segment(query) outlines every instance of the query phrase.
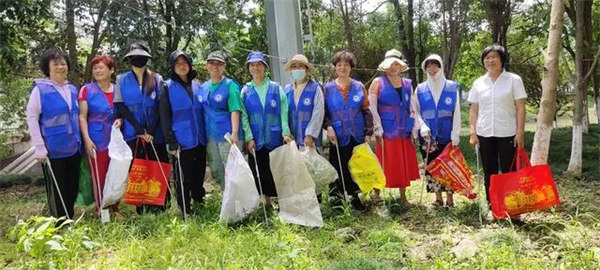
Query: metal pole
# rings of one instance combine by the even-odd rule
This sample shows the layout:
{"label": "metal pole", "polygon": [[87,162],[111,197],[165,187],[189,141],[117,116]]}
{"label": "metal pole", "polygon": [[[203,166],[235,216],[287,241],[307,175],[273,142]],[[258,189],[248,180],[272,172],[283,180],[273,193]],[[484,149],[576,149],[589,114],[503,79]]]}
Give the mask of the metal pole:
{"label": "metal pole", "polygon": [[431,137],[427,142],[427,144],[426,155],[424,163],[425,165],[425,169],[423,175],[423,186],[421,190],[420,201],[419,199],[419,204],[422,204],[423,193],[426,186],[427,185],[426,178],[427,167],[429,158],[429,151],[431,143]]}
{"label": "metal pole", "polygon": [[177,149],[176,156],[178,168],[179,176],[179,180],[181,192],[181,197],[182,201],[183,217],[184,221],[186,220],[187,216],[186,203],[185,199],[184,186],[184,178],[183,171],[181,165],[180,153],[179,149]]}
{"label": "metal pole", "polygon": [[336,148],[338,161],[340,172],[343,190],[346,203],[349,203],[349,196],[346,189],[344,176],[341,159],[340,158],[340,154],[339,150],[338,141],[336,140],[335,144]]}
{"label": "metal pole", "polygon": [[62,195],[60,188],[58,184],[54,173],[53,172],[50,160],[49,158],[46,158],[47,166],[48,169],[52,178],[58,194],[62,205],[66,215],[68,219],[72,219],[71,218],[67,210],[67,208]]}
{"label": "metal pole", "polygon": [[[262,185],[260,177],[259,169],[257,163],[257,158],[256,154],[255,149],[252,149],[252,154],[254,158],[254,164],[257,175],[257,178],[259,186],[260,194],[263,196],[265,196],[263,192]],[[268,219],[266,209],[266,196],[265,198],[265,202],[262,202],[263,209],[265,220],[265,222],[268,226]],[[238,146],[234,144],[233,147],[237,147]]]}

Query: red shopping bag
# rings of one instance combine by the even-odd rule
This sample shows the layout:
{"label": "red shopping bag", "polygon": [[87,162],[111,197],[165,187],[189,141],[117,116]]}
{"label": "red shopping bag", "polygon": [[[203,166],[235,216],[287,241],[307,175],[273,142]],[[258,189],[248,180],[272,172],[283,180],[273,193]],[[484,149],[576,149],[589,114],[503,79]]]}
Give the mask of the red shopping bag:
{"label": "red shopping bag", "polygon": [[472,181],[473,175],[466,163],[460,148],[449,143],[444,150],[427,166],[427,170],[431,175],[433,179],[440,183],[440,184],[456,193],[463,195],[470,199],[474,199],[477,198],[477,194],[473,192],[474,186]]}
{"label": "red shopping bag", "polygon": [[[129,174],[127,189],[124,195],[123,202],[131,205],[138,206],[143,204],[156,205],[164,205],[165,203],[166,192],[168,188],[167,184],[170,176],[171,166],[169,163],[163,163],[159,161],[149,160],[145,142],[142,141],[146,158],[134,158]],[[136,146],[134,153],[137,153],[137,141]]]}
{"label": "red shopping bag", "polygon": [[515,160],[513,160],[513,166],[516,160],[517,171],[507,173],[492,175],[490,182],[490,200],[493,214],[495,218],[506,218],[512,216],[517,216],[523,213],[549,208],[561,204],[559,196],[550,168],[548,164],[532,166],[525,150],[522,148],[516,150]]}

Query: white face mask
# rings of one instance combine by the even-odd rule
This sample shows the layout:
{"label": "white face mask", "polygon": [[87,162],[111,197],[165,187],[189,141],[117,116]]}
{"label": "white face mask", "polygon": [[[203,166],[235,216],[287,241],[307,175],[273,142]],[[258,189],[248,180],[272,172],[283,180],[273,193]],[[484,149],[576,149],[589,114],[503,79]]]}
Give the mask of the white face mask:
{"label": "white face mask", "polygon": [[291,71],[291,75],[292,79],[296,82],[301,81],[306,75],[306,70],[304,69],[292,69]]}

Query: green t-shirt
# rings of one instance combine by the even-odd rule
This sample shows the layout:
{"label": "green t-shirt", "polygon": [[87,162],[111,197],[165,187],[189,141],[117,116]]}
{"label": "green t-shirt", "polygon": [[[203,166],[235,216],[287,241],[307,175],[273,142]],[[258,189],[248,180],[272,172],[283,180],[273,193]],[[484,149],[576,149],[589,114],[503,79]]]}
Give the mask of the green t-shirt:
{"label": "green t-shirt", "polygon": [[[291,135],[288,122],[288,105],[287,96],[283,90],[280,84],[279,87],[279,93],[281,102],[280,109],[281,120],[282,130],[282,135]],[[249,82],[245,85],[254,87],[259,97],[261,103],[264,109],[266,97],[268,90],[268,86],[270,82],[270,78],[266,77],[261,85],[257,87],[254,81]],[[244,131],[248,134],[252,134],[246,131],[246,126],[248,126],[248,130],[250,130],[249,120],[246,114],[243,120]],[[246,137],[246,141],[249,141],[247,135]]]}
{"label": "green t-shirt", "polygon": [[[229,84],[228,91],[228,104],[229,112],[240,111],[241,111],[243,107],[240,95],[240,90],[236,83],[232,83]],[[221,81],[214,83],[211,81],[210,89],[209,91],[211,95],[217,88],[220,84],[223,81]]]}

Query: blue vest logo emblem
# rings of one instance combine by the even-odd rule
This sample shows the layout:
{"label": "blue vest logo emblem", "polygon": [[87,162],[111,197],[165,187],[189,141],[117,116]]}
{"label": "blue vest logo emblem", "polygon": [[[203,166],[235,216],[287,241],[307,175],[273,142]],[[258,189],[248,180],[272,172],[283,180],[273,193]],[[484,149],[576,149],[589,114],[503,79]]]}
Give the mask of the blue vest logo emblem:
{"label": "blue vest logo emblem", "polygon": [[446,103],[444,104],[450,105],[452,102],[453,101],[452,98],[448,97],[449,98],[446,98],[444,102]]}
{"label": "blue vest logo emblem", "polygon": [[150,97],[153,101],[156,97],[156,92],[152,92],[151,96]]}
{"label": "blue vest logo emblem", "polygon": [[355,102],[359,102],[360,100],[360,96],[359,95],[355,95],[354,97],[353,95],[353,101]]}
{"label": "blue vest logo emblem", "polygon": [[303,104],[306,106],[308,106],[312,103],[311,102],[310,98],[306,98],[303,100]]}
{"label": "blue vest logo emblem", "polygon": [[223,96],[219,94],[217,95],[215,95],[214,100],[217,102],[221,102],[223,100]]}
{"label": "blue vest logo emblem", "polygon": [[202,102],[203,100],[202,96],[198,96],[198,98],[197,96],[198,102]]}
{"label": "blue vest logo emblem", "polygon": [[277,103],[275,99],[272,99],[270,102],[271,107],[276,108],[277,107]]}

